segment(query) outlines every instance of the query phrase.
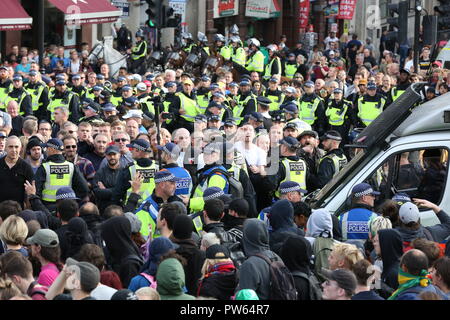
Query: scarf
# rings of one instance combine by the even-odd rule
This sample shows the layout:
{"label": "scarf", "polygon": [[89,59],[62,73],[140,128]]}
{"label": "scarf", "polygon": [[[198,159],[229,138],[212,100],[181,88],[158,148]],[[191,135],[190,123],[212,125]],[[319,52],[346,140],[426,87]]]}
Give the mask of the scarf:
{"label": "scarf", "polygon": [[225,273],[235,271],[235,267],[233,263],[231,261],[229,262],[224,262],[218,263],[212,266],[208,269],[208,273],[205,275],[205,279],[206,278],[214,274],[223,273]]}
{"label": "scarf", "polygon": [[428,272],[427,271],[423,269],[418,277],[405,272],[401,269],[399,268],[398,280],[399,286],[397,290],[387,299],[390,300],[395,300],[398,295],[403,292],[410,288],[417,286],[427,287],[430,283],[430,279],[426,276],[428,276]]}

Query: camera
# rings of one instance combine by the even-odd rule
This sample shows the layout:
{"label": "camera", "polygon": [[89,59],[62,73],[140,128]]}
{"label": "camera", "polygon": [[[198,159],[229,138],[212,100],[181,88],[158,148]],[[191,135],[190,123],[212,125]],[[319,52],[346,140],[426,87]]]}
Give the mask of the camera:
{"label": "camera", "polygon": [[174,119],[174,114],[172,113],[162,113],[161,117],[163,120],[167,120],[171,119],[170,120]]}

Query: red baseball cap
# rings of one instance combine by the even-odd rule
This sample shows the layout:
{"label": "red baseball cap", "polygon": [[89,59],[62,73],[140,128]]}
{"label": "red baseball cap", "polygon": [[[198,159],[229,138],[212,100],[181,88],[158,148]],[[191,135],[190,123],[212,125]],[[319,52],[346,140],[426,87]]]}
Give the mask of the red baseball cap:
{"label": "red baseball cap", "polygon": [[150,81],[146,80],[142,82],[145,84],[146,84],[147,87],[151,87],[152,85]]}
{"label": "red baseball cap", "polygon": [[437,60],[432,63],[432,64],[436,65],[440,68],[442,68],[442,62],[438,60]]}

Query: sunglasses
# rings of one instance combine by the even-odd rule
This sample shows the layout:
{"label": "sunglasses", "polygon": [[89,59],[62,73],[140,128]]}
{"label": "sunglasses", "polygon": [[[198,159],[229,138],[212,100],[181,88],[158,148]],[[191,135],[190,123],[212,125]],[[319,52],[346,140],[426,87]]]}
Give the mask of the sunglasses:
{"label": "sunglasses", "polygon": [[65,146],[65,149],[76,149],[77,147],[77,145],[69,145]]}
{"label": "sunglasses", "polygon": [[68,133],[71,134],[75,133],[77,131],[69,130]]}
{"label": "sunglasses", "polygon": [[113,141],[118,142],[125,142],[129,140],[125,138],[124,138],[118,138]]}

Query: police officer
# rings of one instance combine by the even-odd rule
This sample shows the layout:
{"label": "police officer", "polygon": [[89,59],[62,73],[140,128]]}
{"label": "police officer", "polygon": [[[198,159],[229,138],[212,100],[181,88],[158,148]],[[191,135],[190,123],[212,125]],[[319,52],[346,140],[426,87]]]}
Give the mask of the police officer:
{"label": "police officer", "polygon": [[198,110],[196,100],[196,96],[193,90],[194,85],[192,80],[188,79],[182,82],[183,87],[182,91],[175,94],[176,97],[170,105],[169,108],[169,112],[175,115],[175,127],[180,128],[184,127],[185,128],[192,132],[194,127],[195,116],[198,114]]}
{"label": "police officer", "polygon": [[257,96],[257,110],[263,117],[263,125],[266,130],[269,131],[271,126],[272,126],[272,121],[271,116],[269,112],[271,101],[269,98],[263,96],[259,96],[258,98]]}
{"label": "police officer", "polygon": [[323,148],[326,152],[325,156],[320,159],[318,168],[318,172],[317,176],[319,183],[320,187],[325,186],[347,163],[347,159],[342,149],[339,147],[342,140],[340,133],[334,130],[329,130],[331,131],[327,131],[323,137],[321,137]]}
{"label": "police officer", "polygon": [[151,148],[148,141],[141,139],[136,139],[126,146],[131,149],[133,160],[129,165],[121,170],[118,176],[117,182],[118,182],[113,191],[113,202],[118,204],[122,203],[126,204],[132,191],[132,182],[140,177],[143,181],[140,186],[139,193],[141,200],[144,200],[151,195],[155,187],[154,176],[156,171],[158,171],[158,167],[155,162],[150,159]]}
{"label": "police officer", "polygon": [[140,109],[146,112],[150,112],[154,114],[155,114],[155,110],[154,105],[152,100],[150,99],[154,98],[147,93],[147,88],[146,84],[142,83],[138,83],[136,87],[137,91],[137,96],[136,96],[139,101],[140,107]]}
{"label": "police officer", "polygon": [[15,74],[13,78],[13,87],[11,91],[9,91],[7,96],[5,100],[5,106],[7,106],[9,101],[14,100],[18,103],[19,107],[19,114],[23,116],[31,115],[33,114],[32,105],[32,101],[31,97],[23,87],[23,80],[21,75]]}
{"label": "police officer", "polygon": [[210,101],[211,96],[210,92],[211,88],[210,89],[211,83],[211,78],[205,75],[206,76],[202,76],[202,77],[196,92],[196,99],[199,111],[199,113],[205,113],[207,107]]}
{"label": "police officer", "polygon": [[324,133],[325,122],[326,124],[324,105],[323,99],[316,95],[314,91],[314,83],[311,81],[306,81],[304,85],[305,94],[300,98],[299,103],[299,111],[300,119],[304,121],[309,124],[312,128],[320,134]]}
{"label": "police officer", "polygon": [[[169,171],[164,169],[155,173],[154,182],[155,180],[155,187],[151,195],[145,199],[139,207],[135,210],[128,204],[126,208],[128,210],[134,211],[139,220],[143,223],[139,232],[146,238],[149,237],[151,232],[152,238],[159,237],[159,232],[156,227],[157,223],[158,212],[163,204],[177,201],[181,202],[183,200],[175,195],[176,185],[180,180]],[[140,198],[139,194],[137,193],[138,189],[134,187],[134,191],[130,195],[128,203],[131,203],[135,204]],[[136,187],[140,184],[138,183]]]}
{"label": "police officer", "polygon": [[49,103],[49,91],[47,87],[43,81],[38,81],[38,72],[32,69],[29,73],[29,81],[24,87],[27,92],[31,97],[32,101],[32,106],[33,114],[39,119],[45,118],[47,107]]}
{"label": "police officer", "polygon": [[304,159],[297,156],[297,150],[299,147],[298,139],[288,136],[280,140],[280,153],[281,157],[278,172],[273,175],[267,175],[263,182],[270,193],[274,192],[277,197],[280,195],[278,191],[280,184],[285,181],[293,181],[298,183],[301,188],[310,192],[316,189],[318,185],[317,179],[310,171]]}
{"label": "police officer", "polygon": [[277,78],[270,78],[268,84],[268,88],[262,92],[262,96],[266,97],[271,100],[270,101],[270,111],[279,110],[279,105],[283,102],[284,98],[283,92],[278,88],[278,82]]}
{"label": "police officer", "polygon": [[241,93],[237,100],[237,105],[233,109],[233,117],[237,119],[237,124],[240,125],[245,115],[249,115],[252,111],[253,112],[257,111],[257,106],[256,97],[251,90],[251,81],[245,79],[240,82],[240,87]]}
{"label": "police officer", "polygon": [[198,184],[194,190],[193,196],[191,197],[189,207],[192,212],[197,212],[203,209],[204,203],[203,194],[206,189],[212,187],[217,187],[227,194],[229,190],[229,182],[227,176],[223,172],[227,171],[223,166],[218,164],[221,159],[222,143],[214,142],[207,145],[203,150],[203,154],[205,165],[202,169],[198,171]]}
{"label": "police officer", "polygon": [[393,102],[399,98],[409,87],[411,85],[410,78],[410,71],[404,68],[403,67],[400,71],[399,77],[398,78],[397,85],[391,89],[390,93],[386,102],[386,106],[388,106]]}
{"label": "police officer", "polygon": [[41,198],[43,202],[50,210],[54,209],[56,202],[56,194],[58,189],[62,187],[72,187],[76,194],[81,199],[87,197],[89,191],[88,184],[79,170],[77,166],[65,159],[62,153],[63,149],[63,144],[61,140],[53,138],[42,146],[47,148],[47,159],[37,170],[35,175],[36,189],[36,194]]}
{"label": "police officer", "polygon": [[263,78],[266,82],[267,81],[275,75],[281,76],[282,71],[282,67],[281,60],[277,53],[278,49],[276,45],[272,44],[268,46],[267,47],[269,55],[269,63],[266,65],[264,74]]}
{"label": "police officer", "polygon": [[191,52],[192,48],[195,46],[193,38],[191,33],[184,32],[182,35],[182,39],[183,45],[182,50],[185,51],[187,55]]}
{"label": "police officer", "polygon": [[378,216],[373,210],[375,200],[376,196],[381,193],[374,191],[370,185],[366,183],[360,183],[353,187],[352,192],[352,206],[351,210],[339,216],[339,223],[342,234],[342,241],[351,240],[359,240],[363,245],[369,234],[369,221]]}
{"label": "police officer", "polygon": [[122,90],[123,88],[126,84],[126,78],[122,76],[119,76],[117,79],[117,85],[115,90],[114,90],[110,99],[110,101],[113,105],[117,107],[121,104],[122,100]]}
{"label": "police officer", "polygon": [[246,69],[249,73],[253,71],[260,73],[264,72],[264,62],[265,58],[263,53],[259,50],[260,46],[260,41],[254,38],[251,38],[248,43],[249,53],[248,57],[247,58]]}
{"label": "police officer", "polygon": [[248,124],[249,124],[254,128],[255,132],[255,139],[261,135],[262,134],[267,134],[267,130],[264,126],[264,119],[263,115],[259,112],[252,112],[249,116],[248,120]]}
{"label": "police officer", "polygon": [[229,47],[224,45],[226,40],[225,37],[221,34],[215,34],[214,37],[214,46],[212,50],[213,53],[214,51],[216,55],[219,54],[226,60],[230,60],[231,56],[231,51]]}
{"label": "police officer", "polygon": [[9,77],[8,67],[2,66],[0,68],[0,110],[6,111],[6,105],[5,103],[9,92],[13,90],[13,86],[12,81]]}
{"label": "police officer", "polygon": [[293,79],[296,72],[297,72],[299,65],[297,64],[296,57],[294,53],[290,53],[288,56],[288,60],[285,62],[284,66],[284,70],[283,74],[286,78],[291,79]]}
{"label": "police officer", "polygon": [[87,88],[83,85],[81,78],[82,77],[78,74],[76,74],[72,76],[72,82],[70,88],[71,91],[77,94],[80,99],[86,95]]}
{"label": "police officer", "polygon": [[333,90],[333,99],[329,99],[326,109],[325,114],[327,118],[328,122],[328,126],[330,130],[337,130],[346,142],[351,125],[353,122],[353,107],[351,102],[343,99],[343,92],[341,88],[337,88]]}
{"label": "police officer", "polygon": [[200,32],[198,32],[197,36],[198,40],[197,51],[200,55],[201,59],[200,60],[200,64],[203,65],[203,64],[209,56],[210,54],[210,49],[208,46],[208,39],[204,33]]}
{"label": "police officer", "polygon": [[69,111],[69,120],[72,122],[77,123],[79,116],[79,100],[78,95],[68,90],[67,91],[66,80],[56,80],[56,89],[54,93],[50,95],[50,102],[47,108],[48,112],[48,118],[51,118],[53,121],[53,113],[55,108],[59,106],[65,106]]}
{"label": "police officer", "polygon": [[357,127],[366,127],[376,119],[382,112],[386,103],[385,98],[381,94],[377,93],[377,86],[373,83],[369,83],[367,89],[367,94],[359,98],[357,102],[357,106],[354,110],[357,114],[357,120],[358,122]]}
{"label": "police officer", "polygon": [[138,30],[135,35],[136,37],[136,42],[135,46],[131,49],[131,61],[132,59],[131,69],[134,73],[138,73],[137,71],[141,69],[142,66],[144,66],[145,61],[147,54],[147,43],[144,39],[144,34],[142,30]]}
{"label": "police officer", "polygon": [[103,122],[99,113],[101,111],[101,107],[98,103],[91,101],[93,102],[85,103],[82,106],[82,110],[84,114],[84,117],[80,118],[79,122],[90,122],[88,123],[97,122]]}
{"label": "police officer", "polygon": [[161,159],[164,164],[162,168],[167,170],[173,174],[174,176],[178,178],[175,194],[181,198],[185,199],[186,204],[192,192],[193,185],[192,184],[192,178],[190,174],[187,170],[182,167],[178,166],[177,161],[180,155],[181,149],[174,143],[170,142],[163,146],[157,146],[157,149],[161,151]]}
{"label": "police officer", "polygon": [[308,130],[312,130],[311,126],[307,123],[299,118],[299,112],[297,106],[298,105],[294,102],[292,101],[281,105],[281,110],[284,111],[286,124],[295,124],[295,125],[299,131]]}
{"label": "police officer", "polygon": [[230,42],[229,47],[231,51],[231,57],[233,62],[242,67],[245,67],[246,59],[246,54],[244,49],[242,46],[242,42],[239,36],[235,35],[230,38]]}

